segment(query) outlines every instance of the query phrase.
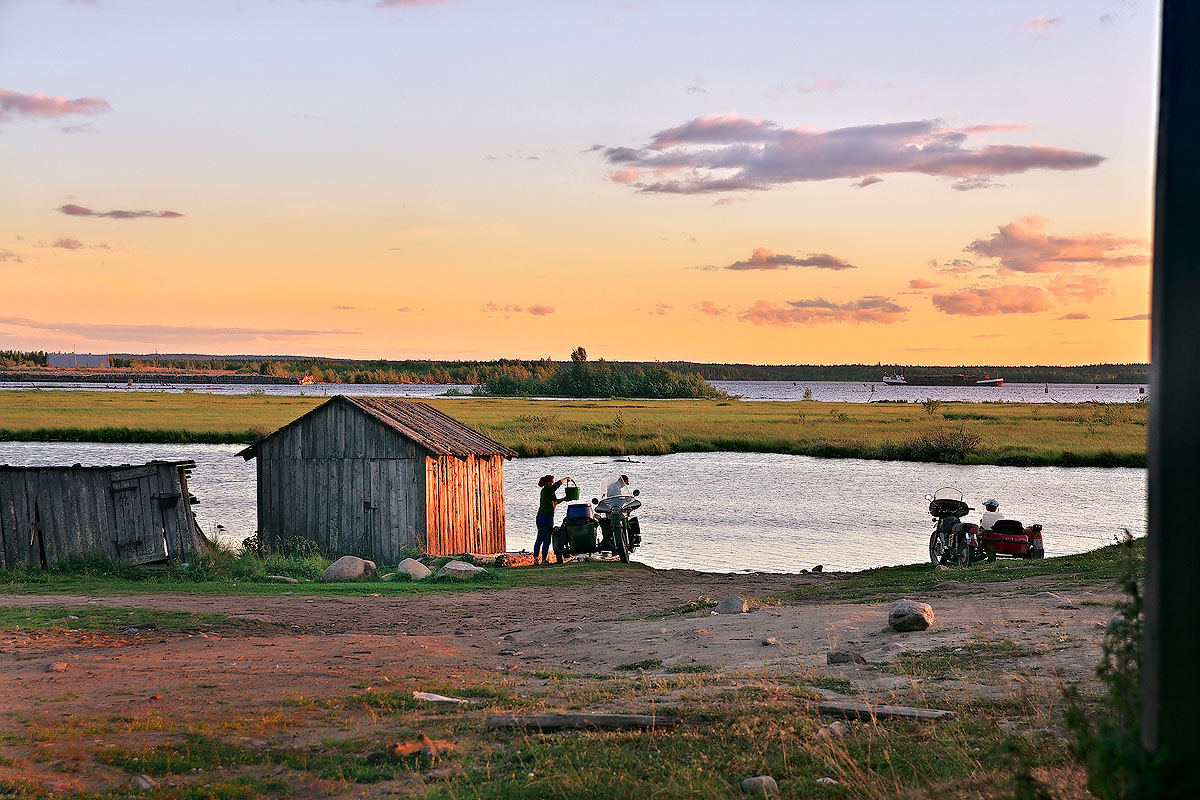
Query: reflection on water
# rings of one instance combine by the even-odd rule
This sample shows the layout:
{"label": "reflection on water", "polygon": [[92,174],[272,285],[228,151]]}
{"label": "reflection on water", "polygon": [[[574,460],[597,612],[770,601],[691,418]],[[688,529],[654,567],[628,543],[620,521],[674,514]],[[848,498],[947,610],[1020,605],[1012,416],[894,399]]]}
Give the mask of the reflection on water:
{"label": "reflection on water", "polygon": [[[712,381],[714,386],[746,400],[779,401],[803,400],[806,390],[811,389],[813,400],[834,402],[921,402],[928,398],[946,401],[989,402],[1067,403],[1093,402],[1131,403],[1145,397],[1146,384],[1006,384],[1001,387],[950,386],[944,387],[887,386],[881,382]],[[51,383],[0,383],[0,389],[25,389],[142,392],[187,392],[214,394],[248,394],[252,392],[266,395],[323,397],[339,394],[355,396],[428,398],[447,396],[470,397],[474,387],[470,385],[375,384],[262,385],[244,384],[138,384],[132,389],[123,384]]]}
{"label": "reflection on water", "polygon": [[[623,471],[641,491],[643,544],[633,559],[656,567],[687,568],[716,572],[759,571],[794,572],[820,563],[830,569],[846,570],[924,561],[932,524],[923,495],[947,484],[962,488],[970,504],[979,508],[983,497],[998,497],[1002,511],[1025,522],[1044,524],[1047,556],[1084,551],[1112,542],[1126,527],[1139,536],[1146,529],[1146,473],[1144,469],[1034,468],[922,464],[747,453],[700,453],[638,458],[618,463],[609,457],[515,458],[506,466],[506,506],[509,550],[532,549],[539,477],[547,473],[575,477],[586,499],[601,493],[606,478]],[[221,524],[228,538],[240,540],[255,531],[255,464],[237,457],[238,445],[150,445],[0,442],[0,463],[16,465],[139,463],[155,459],[193,459],[198,463],[190,486],[202,503],[195,509],[202,528],[212,535]]]}

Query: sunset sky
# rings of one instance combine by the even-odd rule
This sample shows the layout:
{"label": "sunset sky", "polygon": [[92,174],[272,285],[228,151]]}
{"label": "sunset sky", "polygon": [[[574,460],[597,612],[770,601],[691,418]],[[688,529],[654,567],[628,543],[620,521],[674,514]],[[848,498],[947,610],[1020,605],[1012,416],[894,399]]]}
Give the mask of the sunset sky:
{"label": "sunset sky", "polygon": [[580,344],[595,358],[773,363],[1066,364],[1147,361],[1158,8],[1147,1],[1015,2],[594,2],[466,0],[0,0],[0,349],[312,354],[361,358],[565,357]]}

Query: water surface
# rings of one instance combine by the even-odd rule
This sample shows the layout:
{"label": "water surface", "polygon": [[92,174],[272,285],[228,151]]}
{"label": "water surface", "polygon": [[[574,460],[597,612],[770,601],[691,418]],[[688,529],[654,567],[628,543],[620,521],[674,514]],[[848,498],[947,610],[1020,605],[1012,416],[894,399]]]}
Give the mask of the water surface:
{"label": "water surface", "polygon": [[[1144,397],[1147,384],[1007,384],[1002,387],[933,387],[887,386],[880,382],[711,381],[717,388],[747,400],[770,401],[803,400],[806,390],[811,390],[813,400],[847,402],[921,402],[928,398],[946,401],[1053,403],[1099,402],[1112,403],[1132,403]],[[201,394],[243,394],[258,393],[277,396],[307,396],[320,397],[341,394],[352,396],[427,398],[446,396],[470,396],[475,386],[451,384],[322,384],[311,385],[197,384],[136,384],[132,389],[125,384],[77,383],[0,383],[0,390],[35,389],[50,390],[187,392]]]}
{"label": "water surface", "polygon": [[[625,472],[641,491],[643,543],[633,559],[660,568],[687,568],[718,572],[758,571],[791,572],[821,564],[830,569],[848,570],[924,561],[932,524],[923,495],[948,484],[964,490],[969,504],[979,508],[983,498],[993,496],[1001,500],[1001,510],[1025,522],[1044,524],[1047,556],[1081,552],[1112,542],[1126,527],[1139,536],[1146,530],[1146,471],[1141,469],[969,466],[835,459],[756,453],[688,453],[620,461],[607,457],[515,458],[506,465],[506,505],[509,550],[532,549],[539,477],[544,474],[571,475],[580,483],[584,500],[598,494],[611,477]],[[16,465],[120,464],[189,458],[198,462],[189,487],[200,500],[195,513],[204,530],[238,542],[256,528],[256,465],[237,456],[238,445],[167,445],[0,442],[0,463]]]}

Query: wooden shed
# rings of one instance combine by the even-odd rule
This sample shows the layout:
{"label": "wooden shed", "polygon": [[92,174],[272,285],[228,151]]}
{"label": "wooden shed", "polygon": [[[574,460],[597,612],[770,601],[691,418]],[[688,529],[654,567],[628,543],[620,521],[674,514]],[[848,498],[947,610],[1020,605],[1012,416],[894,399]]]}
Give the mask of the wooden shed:
{"label": "wooden shed", "polygon": [[504,498],[504,461],[517,453],[424,403],[406,400],[355,398],[338,395],[243,451],[243,458],[257,458],[259,538],[267,548],[289,550],[302,540],[313,542],[328,556],[356,555],[385,564],[401,560],[404,548],[415,547],[436,555],[503,552],[506,548]]}
{"label": "wooden shed", "polygon": [[0,568],[45,568],[73,556],[101,556],[118,563],[134,565],[171,559],[192,560],[205,548],[204,541],[192,511],[193,498],[188,489],[188,472],[196,466],[193,461],[155,461],[144,465],[47,467],[0,466]]}

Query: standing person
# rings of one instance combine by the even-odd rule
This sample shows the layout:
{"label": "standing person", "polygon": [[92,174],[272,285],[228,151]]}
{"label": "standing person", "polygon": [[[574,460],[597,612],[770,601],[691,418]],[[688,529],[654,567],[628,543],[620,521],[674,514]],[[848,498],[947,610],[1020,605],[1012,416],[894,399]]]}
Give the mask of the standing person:
{"label": "standing person", "polygon": [[569,477],[564,478],[556,481],[553,475],[545,475],[539,480],[540,496],[538,511],[536,516],[537,536],[534,547],[535,564],[542,563],[548,563],[548,553],[551,543],[555,507],[566,498],[556,497],[555,492]]}
{"label": "standing person", "polygon": [[630,481],[628,475],[621,475],[614,481],[608,485],[605,497],[611,497],[620,496],[625,494],[625,488],[629,485]]}

